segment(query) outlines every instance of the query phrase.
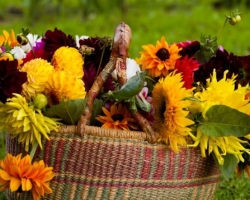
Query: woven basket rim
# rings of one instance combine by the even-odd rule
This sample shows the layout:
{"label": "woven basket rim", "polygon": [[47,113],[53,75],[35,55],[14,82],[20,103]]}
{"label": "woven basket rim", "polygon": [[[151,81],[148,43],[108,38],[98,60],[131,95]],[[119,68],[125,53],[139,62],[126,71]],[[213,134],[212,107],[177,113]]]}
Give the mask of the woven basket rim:
{"label": "woven basket rim", "polygon": [[[95,126],[91,126],[87,125],[85,127],[84,135],[96,136],[100,137],[119,138],[128,139],[132,139],[136,140],[145,141],[147,140],[147,135],[145,132],[139,131],[128,131],[124,130],[108,129],[103,128]],[[56,131],[53,131],[53,133],[68,134],[77,135],[77,126],[73,125],[61,125],[56,133]]]}

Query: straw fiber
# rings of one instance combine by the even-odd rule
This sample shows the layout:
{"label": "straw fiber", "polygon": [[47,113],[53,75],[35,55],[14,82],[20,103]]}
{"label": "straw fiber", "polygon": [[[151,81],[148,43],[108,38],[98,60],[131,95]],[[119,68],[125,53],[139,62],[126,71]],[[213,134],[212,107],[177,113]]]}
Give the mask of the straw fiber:
{"label": "straw fiber", "polygon": [[[142,132],[133,132],[109,130],[96,127],[86,127],[86,132],[83,138],[75,134],[76,130],[75,126],[63,126],[58,133],[50,133],[50,140],[43,140],[43,149],[37,149],[34,159],[37,160],[44,159],[45,163],[52,166],[56,175],[49,185],[53,189],[53,194],[46,194],[43,199],[50,200],[107,200],[150,200],[154,199],[161,200],[169,200],[176,199],[181,200],[194,199],[208,200],[213,198],[220,175],[219,171],[211,157],[206,158],[202,158],[199,148],[182,148],[180,153],[176,154],[169,147],[162,143],[152,144],[145,141],[147,136]],[[18,144],[16,139],[12,139],[7,135],[7,152],[16,155],[23,151],[22,145]],[[7,191],[7,195],[10,200],[25,200],[32,199],[31,193],[27,192],[19,195]]]}

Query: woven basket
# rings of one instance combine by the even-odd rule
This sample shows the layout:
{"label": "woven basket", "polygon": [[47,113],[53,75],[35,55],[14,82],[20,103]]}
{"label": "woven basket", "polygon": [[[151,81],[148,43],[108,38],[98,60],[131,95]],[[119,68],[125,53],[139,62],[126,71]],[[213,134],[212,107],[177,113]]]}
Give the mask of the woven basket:
{"label": "woven basket", "polygon": [[[215,190],[219,180],[220,173],[214,162],[212,157],[202,158],[199,148],[181,148],[181,152],[176,154],[164,143],[151,144],[145,141],[147,135],[143,132],[132,132],[104,129],[97,127],[86,126],[85,137],[76,136],[76,126],[62,126],[58,133],[50,133],[50,141],[43,140],[43,150],[37,149],[34,159],[39,160],[44,159],[45,163],[53,167],[56,175],[50,183],[53,193],[45,195],[43,199],[58,200],[76,200],[85,199],[90,200],[94,199],[99,200],[113,199],[120,200],[133,199],[138,200],[185,199],[199,199],[204,200],[213,199]],[[7,152],[16,155],[23,151],[23,147],[19,144],[16,139],[12,139],[7,134],[6,141]],[[11,200],[25,200],[32,199],[31,192],[24,192],[18,195],[7,190],[7,197]]]}

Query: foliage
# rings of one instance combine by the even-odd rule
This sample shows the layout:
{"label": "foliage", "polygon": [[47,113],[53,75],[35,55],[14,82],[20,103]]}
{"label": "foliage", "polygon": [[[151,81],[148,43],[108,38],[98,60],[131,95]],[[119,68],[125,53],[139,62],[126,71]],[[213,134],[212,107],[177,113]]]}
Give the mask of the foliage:
{"label": "foliage", "polygon": [[[169,43],[174,42],[183,41],[189,38],[190,40],[199,38],[201,34],[208,30],[207,35],[217,35],[219,31],[218,28],[222,26],[224,16],[229,13],[231,9],[220,7],[218,8],[213,4],[214,0],[204,1],[197,3],[197,1],[186,1],[182,0],[172,1],[167,1],[158,0],[153,2],[148,0],[144,1],[126,0],[122,1],[124,5],[115,6],[117,1],[111,1],[107,2],[102,0],[71,0],[69,4],[67,0],[60,1],[58,0],[43,0],[39,1],[29,0],[17,2],[13,0],[2,2],[0,14],[0,23],[6,30],[10,29],[19,30],[23,27],[30,27],[33,33],[42,34],[44,30],[54,29],[56,27],[69,34],[88,34],[94,36],[100,34],[112,36],[114,27],[118,24],[123,21],[130,25],[132,31],[132,42],[130,50],[130,57],[137,57],[142,45],[155,41],[164,34]],[[246,20],[245,23],[241,23],[237,25],[237,31],[235,31],[229,26],[225,27],[223,34],[227,34],[230,37],[221,37],[218,42],[224,46],[228,51],[233,51],[236,55],[243,54],[249,54],[249,44],[244,41],[248,41],[249,31],[249,25]],[[246,19],[250,18],[250,14],[247,10],[244,4],[237,1],[234,8],[237,8],[242,11],[242,17]],[[87,7],[89,13],[84,13]],[[34,10],[37,12],[29,12],[29,10]],[[31,2],[37,2],[37,4],[31,4]]]}
{"label": "foliage", "polygon": [[234,177],[230,178],[228,181],[221,177],[219,186],[216,191],[214,200],[219,200],[223,199],[232,200],[243,200],[250,199],[250,182],[246,176],[241,177],[243,178],[238,178],[235,174]]}

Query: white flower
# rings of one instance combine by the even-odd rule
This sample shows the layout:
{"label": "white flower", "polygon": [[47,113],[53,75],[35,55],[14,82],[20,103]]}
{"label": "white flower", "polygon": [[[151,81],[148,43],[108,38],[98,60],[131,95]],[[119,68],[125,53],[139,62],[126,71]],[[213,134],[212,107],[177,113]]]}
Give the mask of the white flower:
{"label": "white flower", "polygon": [[127,80],[128,80],[132,77],[136,75],[136,73],[141,71],[140,67],[136,62],[134,59],[128,58],[126,60],[126,68],[127,68],[126,72],[127,76]]}
{"label": "white flower", "polygon": [[38,35],[34,35],[29,33],[27,36],[29,42],[25,45],[24,44],[21,48],[25,51],[23,52],[29,52],[32,48],[32,47],[36,46],[36,42],[41,40],[41,36],[40,38],[37,37],[39,37]]}
{"label": "white flower", "polygon": [[83,36],[79,37],[78,35],[74,36],[76,37],[76,44],[78,48],[80,47],[79,40],[82,39],[88,39],[88,36]]}
{"label": "white flower", "polygon": [[26,55],[24,51],[21,47],[17,46],[13,48],[13,50],[12,48],[10,52],[13,56],[14,54],[14,58],[20,60],[18,59],[22,59],[26,57]]}

